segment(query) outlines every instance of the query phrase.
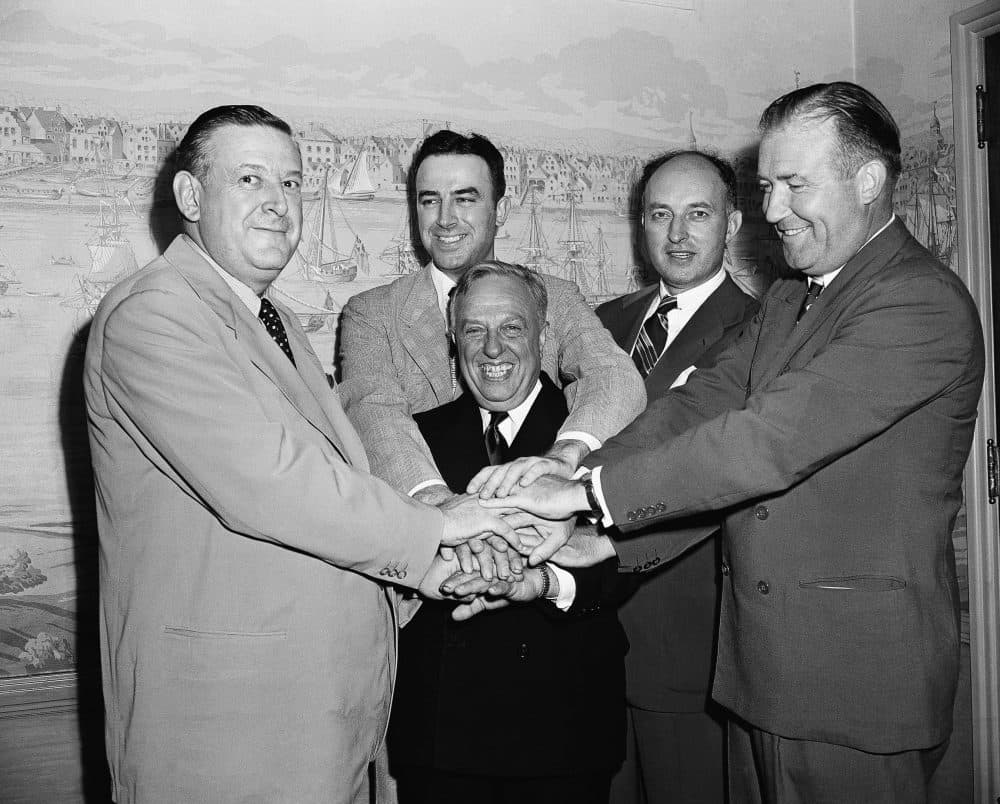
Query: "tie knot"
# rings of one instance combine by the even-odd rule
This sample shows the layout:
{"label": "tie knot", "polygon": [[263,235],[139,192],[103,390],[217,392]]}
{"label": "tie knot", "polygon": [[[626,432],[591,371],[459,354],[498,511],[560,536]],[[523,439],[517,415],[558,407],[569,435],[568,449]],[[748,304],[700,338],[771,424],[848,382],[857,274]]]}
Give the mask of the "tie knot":
{"label": "tie knot", "polygon": [[656,312],[658,315],[662,315],[676,308],[678,303],[676,296],[668,295],[660,299]]}
{"label": "tie knot", "polygon": [[504,411],[490,411],[490,418],[489,427],[494,429],[502,422],[508,418],[508,412]]}

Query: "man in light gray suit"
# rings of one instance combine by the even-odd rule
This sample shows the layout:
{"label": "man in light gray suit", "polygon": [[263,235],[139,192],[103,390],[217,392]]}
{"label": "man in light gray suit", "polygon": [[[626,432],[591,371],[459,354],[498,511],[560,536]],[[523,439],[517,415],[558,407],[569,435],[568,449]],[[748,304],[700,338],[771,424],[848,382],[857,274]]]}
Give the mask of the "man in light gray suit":
{"label": "man in light gray suit", "polygon": [[295,251],[301,228],[301,160],[287,124],[257,106],[213,108],[194,121],[179,148],[173,190],[185,230],[160,257],[110,291],[96,310],[85,362],[85,390],[96,483],[100,546],[101,645],[108,754],[116,802],[353,802],[365,800],[366,767],[380,747],[388,716],[395,660],[397,600],[386,581],[432,594],[453,568],[438,559],[439,549],[487,531],[514,536],[504,523],[463,497],[435,509],[408,499],[369,474],[365,452],[294,315],[268,297],[268,289]]}
{"label": "man in light gray suit", "polygon": [[[374,473],[400,490],[433,503],[450,495],[411,416],[454,400],[461,394],[447,335],[445,315],[449,291],[470,266],[494,258],[494,235],[509,213],[502,156],[492,143],[478,135],[464,136],[445,129],[427,138],[415,156],[410,171],[410,202],[414,204],[421,242],[433,261],[418,272],[353,297],[344,309],[341,333],[342,391],[347,412],[365,444]],[[645,406],[644,386],[630,359],[616,345],[573,283],[543,275],[549,298],[548,329],[541,368],[564,390],[571,411],[545,461],[536,465],[535,474],[547,471],[569,476],[587,453],[630,422]]]}

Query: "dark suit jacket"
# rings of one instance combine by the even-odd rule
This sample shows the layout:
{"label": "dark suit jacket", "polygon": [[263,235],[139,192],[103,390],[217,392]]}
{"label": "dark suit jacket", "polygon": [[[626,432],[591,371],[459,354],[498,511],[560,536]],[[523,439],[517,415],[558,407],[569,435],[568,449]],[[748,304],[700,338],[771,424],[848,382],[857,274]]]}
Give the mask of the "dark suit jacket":
{"label": "dark suit jacket", "polygon": [[[425,602],[401,633],[400,664],[390,730],[390,762],[396,764],[495,776],[540,776],[611,771],[621,763],[624,744],[624,637],[612,603],[617,563],[613,560],[588,571],[574,573],[579,587],[574,607],[565,615],[548,602],[512,606],[459,624],[450,619],[453,604]],[[475,473],[489,462],[484,448],[482,421],[475,399],[468,392],[455,401],[414,417],[448,486],[460,492]],[[543,453],[551,445],[567,411],[564,396],[543,373],[543,387],[511,446],[511,458]],[[479,705],[485,699],[491,706],[485,711]]]}
{"label": "dark suit jacket", "polygon": [[[618,612],[630,644],[626,660],[626,693],[629,704],[643,709],[665,712],[703,712],[709,696],[718,617],[718,539],[708,539],[669,564],[647,574],[634,573],[621,579],[625,599]],[[707,298],[669,346],[645,380],[649,400],[667,392],[676,379],[690,367],[709,368],[719,354],[751,320],[759,304],[728,278]],[[660,285],[656,284],[599,306],[596,312],[621,348],[631,350],[650,304]],[[653,539],[662,528],[658,526],[643,537]]]}
{"label": "dark suit jacket", "polygon": [[[984,367],[984,348],[977,310],[961,281],[939,263],[896,221],[855,255],[798,325],[794,322],[807,288],[801,277],[779,280],[769,289],[752,324],[709,370],[697,372],[685,386],[655,400],[641,417],[586,461],[602,466],[602,488],[614,520],[624,530],[708,510],[725,509],[722,603],[713,697],[753,725],[787,737],[835,743],[878,753],[935,746],[950,734],[958,664],[958,598],[951,533],[962,498],[962,473],[971,444]],[[665,558],[689,544],[689,537],[664,531],[662,549]]]}

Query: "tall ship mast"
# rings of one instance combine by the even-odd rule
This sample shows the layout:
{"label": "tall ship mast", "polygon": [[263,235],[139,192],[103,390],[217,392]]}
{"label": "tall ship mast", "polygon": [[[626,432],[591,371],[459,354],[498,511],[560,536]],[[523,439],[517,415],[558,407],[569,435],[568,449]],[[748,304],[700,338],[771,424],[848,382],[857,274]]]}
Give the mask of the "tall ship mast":
{"label": "tall ship mast", "polygon": [[525,254],[523,264],[528,268],[536,272],[551,272],[558,267],[549,255],[548,251],[549,247],[543,231],[541,217],[541,202],[534,187],[532,187],[529,201],[529,220],[517,249]]}
{"label": "tall ship mast", "polygon": [[611,255],[600,225],[594,243],[589,239],[577,209],[576,192],[571,189],[568,193],[567,231],[565,237],[559,241],[565,252],[560,271],[561,276],[575,283],[592,307],[612,298],[608,278],[608,271],[611,265]]}
{"label": "tall ship mast", "polygon": [[360,270],[362,274],[369,274],[368,254],[363,242],[345,218],[345,222],[355,239],[350,254],[345,255],[338,248],[332,210],[332,201],[328,185],[329,167],[325,171],[319,200],[308,220],[303,224],[303,236],[296,252],[302,264],[301,275],[305,280],[329,283],[341,283],[353,281]]}
{"label": "tall ship mast", "polygon": [[919,168],[918,177],[911,200],[906,204],[905,211],[907,225],[918,240],[938,259],[945,265],[950,265],[955,245],[957,216],[953,175],[950,163],[950,149],[942,134],[935,103],[932,111],[931,132],[936,139],[928,151],[928,163]]}
{"label": "tall ship mast", "polygon": [[97,231],[86,243],[91,259],[90,271],[84,276],[78,275],[79,293],[65,301],[70,305],[93,313],[106,292],[118,282],[139,270],[132,245],[125,233],[126,227],[121,218],[117,197],[113,195],[108,201],[102,198],[96,222],[89,225]]}
{"label": "tall ship mast", "polygon": [[390,276],[400,276],[413,273],[419,270],[421,266],[411,242],[409,216],[408,212],[404,212],[399,229],[379,256],[380,260],[391,268],[385,275]]}

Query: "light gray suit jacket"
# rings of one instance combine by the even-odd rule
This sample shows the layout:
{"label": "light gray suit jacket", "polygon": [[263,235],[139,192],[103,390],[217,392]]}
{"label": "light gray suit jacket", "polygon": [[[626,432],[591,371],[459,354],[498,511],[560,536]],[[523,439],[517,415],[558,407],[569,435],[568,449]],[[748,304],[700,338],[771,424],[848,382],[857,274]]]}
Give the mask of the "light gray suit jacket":
{"label": "light gray suit jacket", "polygon": [[[354,296],[345,307],[341,323],[341,363],[344,381],[340,388],[346,408],[367,449],[373,473],[405,492],[424,481],[441,478],[412,416],[458,398],[462,386],[454,381],[449,339],[431,276],[430,265],[423,270]],[[548,331],[542,358],[542,369],[558,384],[563,385],[571,413],[559,432],[583,431],[603,441],[633,420],[646,405],[645,387],[630,358],[615,343],[572,282],[541,274],[548,292]]]}
{"label": "light gray suit jacket", "polygon": [[394,673],[396,631],[393,599],[380,579],[414,587],[425,573],[438,547],[443,522],[439,511],[409,501],[369,474],[365,453],[294,316],[276,304],[297,362],[295,369],[251,313],[185,237],[179,237],[158,259],[108,293],[94,317],[86,356],[85,387],[95,474],[100,535],[101,631],[107,746],[117,802],[351,802],[359,793],[367,764],[384,736]]}

